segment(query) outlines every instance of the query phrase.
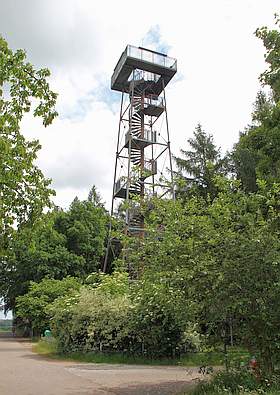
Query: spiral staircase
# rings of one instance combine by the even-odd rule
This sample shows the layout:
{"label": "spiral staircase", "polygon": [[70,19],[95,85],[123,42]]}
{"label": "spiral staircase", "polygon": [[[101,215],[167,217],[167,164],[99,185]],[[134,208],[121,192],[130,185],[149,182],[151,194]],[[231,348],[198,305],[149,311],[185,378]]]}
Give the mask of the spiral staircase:
{"label": "spiral staircase", "polygon": [[[154,78],[149,79],[141,78],[140,79],[132,80],[130,84],[130,125],[129,130],[126,134],[124,147],[128,149],[128,153],[132,166],[132,172],[135,173],[130,179],[129,184],[127,178],[120,178],[115,184],[114,197],[125,199],[130,199],[136,195],[144,197],[145,180],[149,177],[157,174],[157,164],[156,160],[145,157],[145,148],[157,142],[156,133],[152,128],[147,128],[144,121],[145,115],[159,117],[164,110],[163,101],[151,92],[154,82]],[[144,219],[139,209],[129,209],[127,214],[129,232],[134,234],[140,232],[144,225]],[[150,77],[151,73],[147,76]]]}

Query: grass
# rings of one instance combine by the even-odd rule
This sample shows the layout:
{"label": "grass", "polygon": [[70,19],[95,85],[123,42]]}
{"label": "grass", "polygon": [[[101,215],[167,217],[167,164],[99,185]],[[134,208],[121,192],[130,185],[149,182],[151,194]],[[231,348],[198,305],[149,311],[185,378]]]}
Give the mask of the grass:
{"label": "grass", "polygon": [[33,351],[43,356],[54,359],[76,361],[76,362],[95,363],[122,364],[128,364],[151,365],[178,365],[179,359],[150,359],[143,357],[136,357],[120,354],[103,354],[91,353],[73,352],[65,354],[61,354],[57,352],[56,346],[54,342],[40,341],[33,345]]}
{"label": "grass", "polygon": [[[223,365],[224,361],[223,353],[219,352],[203,353],[190,353],[180,358],[176,358],[172,359],[168,358],[160,359],[153,359],[142,357],[137,357],[121,354],[108,354],[90,353],[74,352],[67,354],[62,354],[58,353],[55,342],[53,341],[45,341],[40,340],[39,342],[33,345],[33,351],[43,356],[54,359],[75,361],[79,362],[92,363],[126,364],[153,365],[164,365],[183,366],[190,367],[206,365],[207,366],[219,366]],[[241,350],[232,350],[229,354],[229,359],[232,361],[238,360],[239,361],[248,361],[249,357],[249,354]]]}
{"label": "grass", "polygon": [[[200,395],[280,395],[280,391],[279,390],[265,391],[266,392],[251,391],[233,392],[235,393],[224,390],[221,390],[217,392],[217,390],[212,391],[214,392],[201,392]],[[179,395],[198,395],[198,393],[196,392],[188,392],[184,393]]]}
{"label": "grass", "polygon": [[205,380],[201,382],[191,391],[180,395],[220,395],[224,394],[231,395],[256,395],[260,394],[273,395],[280,395],[280,388],[279,373],[275,372],[273,375],[263,376],[261,380],[250,370],[242,368],[243,369],[233,369],[229,371],[224,370],[220,370],[213,375],[209,381]]}
{"label": "grass", "polygon": [[215,389],[212,391],[206,391],[208,392],[203,391],[199,391],[199,386],[195,388],[195,389],[188,392],[185,392],[179,395],[280,395],[280,390],[250,390],[252,391],[247,390],[243,390],[236,392],[232,392],[228,390],[224,389],[222,390]]}
{"label": "grass", "polygon": [[[180,359],[180,360],[184,366],[199,366],[203,365],[210,366],[220,366],[224,365],[225,361],[225,357],[223,352],[213,351],[214,352],[202,353],[204,352],[192,353],[188,354]],[[228,353],[228,358],[230,365],[234,366],[242,362],[247,363],[250,357],[248,352],[237,348],[232,348]]]}
{"label": "grass", "polygon": [[2,327],[0,327],[0,332],[11,332],[12,330],[12,328],[7,326],[8,327],[4,326]]}

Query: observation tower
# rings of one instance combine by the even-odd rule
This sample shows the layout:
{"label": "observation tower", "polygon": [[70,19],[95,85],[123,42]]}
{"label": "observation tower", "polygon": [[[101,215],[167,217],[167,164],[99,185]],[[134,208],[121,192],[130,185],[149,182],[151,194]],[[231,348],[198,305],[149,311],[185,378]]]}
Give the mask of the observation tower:
{"label": "observation tower", "polygon": [[[111,208],[111,216],[113,216],[117,207],[121,201],[125,201],[125,232],[129,235],[143,237],[144,233],[144,218],[141,212],[141,203],[146,198],[154,196],[162,197],[168,195],[175,199],[171,152],[165,88],[177,71],[177,60],[167,55],[140,47],[128,45],[122,54],[114,70],[111,80],[111,89],[121,92],[121,101],[118,130]],[[109,250],[112,246],[111,233],[111,226],[110,224],[108,243],[103,269],[106,273]]]}

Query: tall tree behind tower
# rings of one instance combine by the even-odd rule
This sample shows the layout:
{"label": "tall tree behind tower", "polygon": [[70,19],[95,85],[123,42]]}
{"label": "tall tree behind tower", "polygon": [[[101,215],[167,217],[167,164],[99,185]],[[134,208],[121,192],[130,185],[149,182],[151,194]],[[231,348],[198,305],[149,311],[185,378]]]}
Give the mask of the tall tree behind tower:
{"label": "tall tree behind tower", "polygon": [[220,149],[216,147],[212,135],[206,133],[200,124],[198,124],[194,132],[194,136],[187,141],[191,149],[186,150],[182,149],[180,151],[183,157],[174,157],[177,168],[177,195],[183,198],[187,198],[194,195],[198,195],[206,199],[210,198],[211,200],[216,196],[217,190],[214,179],[216,175],[221,175],[226,173],[226,159],[221,157]]}
{"label": "tall tree behind tower", "polygon": [[280,21],[276,15],[276,25],[279,29],[268,30],[267,26],[256,30],[256,36],[262,40],[266,50],[265,59],[268,65],[268,69],[259,77],[262,85],[269,89],[269,93],[259,92],[257,96],[252,117],[252,124],[241,134],[238,142],[235,146],[232,154],[236,175],[241,181],[244,189],[249,192],[257,190],[257,179],[263,179],[270,185],[274,182],[279,182],[280,178],[280,55],[280,31],[279,33]]}

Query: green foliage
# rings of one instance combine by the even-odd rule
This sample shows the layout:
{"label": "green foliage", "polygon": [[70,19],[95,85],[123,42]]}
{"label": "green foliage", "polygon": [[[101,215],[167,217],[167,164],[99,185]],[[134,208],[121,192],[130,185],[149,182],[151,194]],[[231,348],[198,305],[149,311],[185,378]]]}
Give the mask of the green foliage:
{"label": "green foliage", "polygon": [[124,273],[115,273],[111,276],[103,275],[100,283],[92,287],[87,286],[82,288],[80,294],[73,298],[66,297],[62,299],[58,299],[49,309],[52,314],[52,319],[51,324],[54,335],[58,342],[59,350],[64,352],[79,351],[101,351],[105,349],[115,350],[123,347],[123,343],[128,335],[129,317],[130,302],[126,291],[128,288],[128,276]]}
{"label": "green foliage", "polygon": [[270,89],[269,95],[262,92],[258,93],[253,114],[252,115],[253,124],[242,133],[238,142],[235,146],[232,156],[237,177],[242,181],[243,186],[246,191],[251,192],[257,190],[256,179],[265,179],[270,185],[274,182],[278,182],[280,174],[280,163],[279,159],[280,151],[280,69],[280,61],[279,59],[280,45],[279,19],[276,15],[276,25],[279,30],[270,30],[266,27],[261,28],[256,30],[256,36],[262,40],[266,50],[265,59],[269,67],[260,77],[261,82]]}
{"label": "green foliage", "polygon": [[[51,323],[54,335],[58,342],[59,350],[65,352],[81,351],[88,352],[124,352],[135,355],[143,354],[149,357],[171,357],[178,353],[186,327],[187,316],[183,298],[169,284],[161,280],[155,283],[153,278],[147,277],[137,284],[129,284],[127,273],[115,272],[111,275],[103,275],[91,286],[82,287],[79,297],[59,299],[50,307],[52,318]],[[190,345],[190,335],[187,340]]]}
{"label": "green foliage", "polygon": [[33,66],[25,60],[26,56],[23,50],[12,51],[5,40],[0,35],[0,149],[1,153],[0,162],[0,182],[1,186],[0,197],[0,255],[7,255],[9,237],[14,231],[13,225],[35,220],[41,213],[44,207],[50,204],[49,198],[53,191],[48,188],[50,180],[45,179],[42,173],[34,164],[40,146],[38,141],[27,141],[20,132],[20,125],[25,113],[29,112],[35,102],[33,114],[42,118],[45,126],[49,125],[57,114],[54,108],[57,95],[50,90],[47,79],[51,73],[46,69],[35,70]]}
{"label": "green foliage", "polygon": [[28,322],[35,332],[39,334],[49,327],[49,318],[47,310],[50,303],[54,302],[58,298],[72,293],[80,288],[80,283],[76,278],[67,277],[62,280],[56,280],[47,278],[42,280],[40,283],[31,282],[29,292],[22,296],[17,297],[16,302],[16,315],[23,320]]}
{"label": "green foliage", "polygon": [[173,279],[165,272],[160,273],[146,272],[133,291],[133,298],[134,302],[132,320],[132,324],[134,331],[138,335],[141,340],[142,346],[147,354],[154,357],[163,356],[175,356],[176,352],[179,353],[179,347],[185,331],[189,313],[183,293],[179,293],[173,283]]}
{"label": "green foliage", "polygon": [[216,373],[210,382],[202,382],[190,393],[193,395],[209,395],[228,394],[233,395],[252,394],[250,395],[265,394],[274,395],[279,394],[280,388],[280,383],[278,374],[266,378],[261,381],[251,372],[245,369],[242,370],[235,370],[227,372],[223,371]]}
{"label": "green foliage", "polygon": [[257,190],[257,178],[266,180],[270,185],[279,180],[280,172],[280,163],[279,159],[280,151],[279,149],[280,145],[279,113],[278,109],[274,107],[272,116],[268,116],[269,121],[264,120],[259,124],[251,127],[244,133],[240,137],[239,141],[235,146],[233,153],[233,159],[237,176],[242,182],[244,189],[249,192],[253,192]]}
{"label": "green foliage", "polygon": [[[188,321],[179,315],[177,321],[176,314],[183,312],[200,325],[200,329],[208,336],[208,340],[219,343],[229,336],[229,326],[232,321],[235,336],[241,339],[242,344],[253,352],[258,353],[265,369],[271,370],[278,355],[280,324],[278,317],[280,296],[279,291],[279,262],[280,258],[279,217],[280,185],[276,184],[270,189],[263,183],[259,183],[259,194],[247,194],[239,187],[238,182],[230,182],[220,178],[218,182],[219,193],[212,203],[205,205],[202,200],[195,197],[191,199],[184,205],[169,201],[153,200],[153,209],[146,221],[147,230],[145,238],[141,239],[141,245],[137,249],[135,239],[126,240],[131,270],[139,274],[145,268],[144,278],[152,272],[151,281],[152,287],[151,292],[142,285],[143,292],[147,298],[154,293],[152,301],[148,299],[147,305],[153,306],[151,312],[147,311],[152,317],[157,305],[156,288],[161,281],[166,285],[166,297],[162,304],[168,313],[168,297],[174,308],[172,319],[176,324],[176,328],[180,328],[179,323]],[[168,295],[170,285],[174,294],[182,298],[182,306]],[[144,329],[145,320],[141,325]]]}
{"label": "green foliage", "polygon": [[1,286],[7,308],[14,308],[14,301],[16,296],[22,295],[27,292],[30,281],[38,282],[47,276],[56,279],[62,279],[67,276],[84,277],[101,266],[101,260],[103,256],[106,233],[107,214],[104,208],[93,199],[84,201],[75,199],[67,212],[56,209],[44,215],[32,226],[21,226],[15,234],[10,246],[12,250],[8,258],[2,261],[0,274]]}
{"label": "green foliage", "polygon": [[[271,87],[275,101],[277,103],[280,99],[280,64],[279,57],[280,39],[280,35],[279,30],[274,29],[270,31],[267,27],[257,28],[256,36],[262,40],[266,50],[265,59],[269,66],[268,70],[261,74],[260,79],[262,83]],[[280,25],[280,20],[278,15],[275,15],[275,24],[279,29]]]}
{"label": "green foliage", "polygon": [[73,276],[79,276],[84,273],[85,259],[74,254],[67,249],[67,244],[66,237],[54,229],[54,221],[56,217],[56,212],[44,215],[33,227],[25,226],[18,230],[10,244],[13,252],[1,265],[2,270],[0,275],[2,280],[2,289],[7,310],[15,307],[15,298],[27,292],[29,287],[30,281],[39,282],[46,276],[57,279],[62,279],[68,275]]}
{"label": "green foliage", "polygon": [[[132,353],[144,353],[148,356],[171,356],[184,349],[185,344],[190,350],[194,343],[191,339],[197,331],[201,332],[208,343],[219,344],[229,337],[229,324],[233,327],[234,338],[256,355],[265,371],[271,371],[278,360],[280,327],[278,318],[280,294],[279,281],[279,216],[280,185],[275,184],[269,189],[265,182],[259,182],[259,193],[246,194],[240,187],[238,182],[230,182],[222,178],[217,180],[218,196],[206,206],[203,198],[193,197],[185,204],[157,199],[152,201],[153,211],[147,211],[145,239],[123,237],[122,243],[126,245],[126,257],[130,263],[130,271],[139,280],[129,283],[126,274],[115,272],[112,276],[92,274],[87,279],[88,284],[75,299],[64,298],[56,301],[52,313],[52,326],[62,351],[126,351]],[[185,336],[191,322],[197,325]]]}
{"label": "green foliage", "polygon": [[[196,367],[201,365],[206,361],[205,354],[201,353],[188,354],[181,358],[166,358],[152,359],[143,355],[133,355],[121,352],[108,353],[84,352],[75,352],[59,353],[56,340],[52,337],[52,341],[46,341],[43,339],[34,345],[33,349],[36,353],[52,358],[62,360],[68,360],[80,362],[96,363],[123,364],[157,365],[159,366],[166,365]],[[206,359],[213,365],[221,366],[221,355],[213,353],[211,358]]]}
{"label": "green foliage", "polygon": [[227,173],[227,159],[221,157],[220,150],[215,146],[212,135],[207,134],[202,129],[201,125],[199,123],[194,132],[194,137],[187,140],[190,147],[188,151],[181,149],[181,153],[183,157],[174,157],[178,169],[177,190],[177,194],[178,196],[187,198],[194,195],[203,196],[206,200],[210,197],[212,199],[216,196],[217,191],[214,179],[218,175]]}
{"label": "green foliage", "polygon": [[260,388],[260,386],[255,376],[251,373],[246,370],[242,371],[218,372],[211,381],[210,383],[202,383],[198,385],[192,393],[194,395],[206,395],[223,394],[227,393],[232,394],[238,394],[243,392],[243,390],[246,390],[246,393],[250,391],[256,390]]}
{"label": "green foliage", "polygon": [[100,201],[100,199],[94,188],[90,191],[89,200],[81,201],[75,198],[67,212],[61,211],[57,213],[54,224],[54,229],[66,238],[66,246],[69,252],[84,259],[84,273],[90,273],[101,268],[100,261],[104,253],[104,247],[107,231],[106,226],[108,222],[108,217],[106,211]]}

